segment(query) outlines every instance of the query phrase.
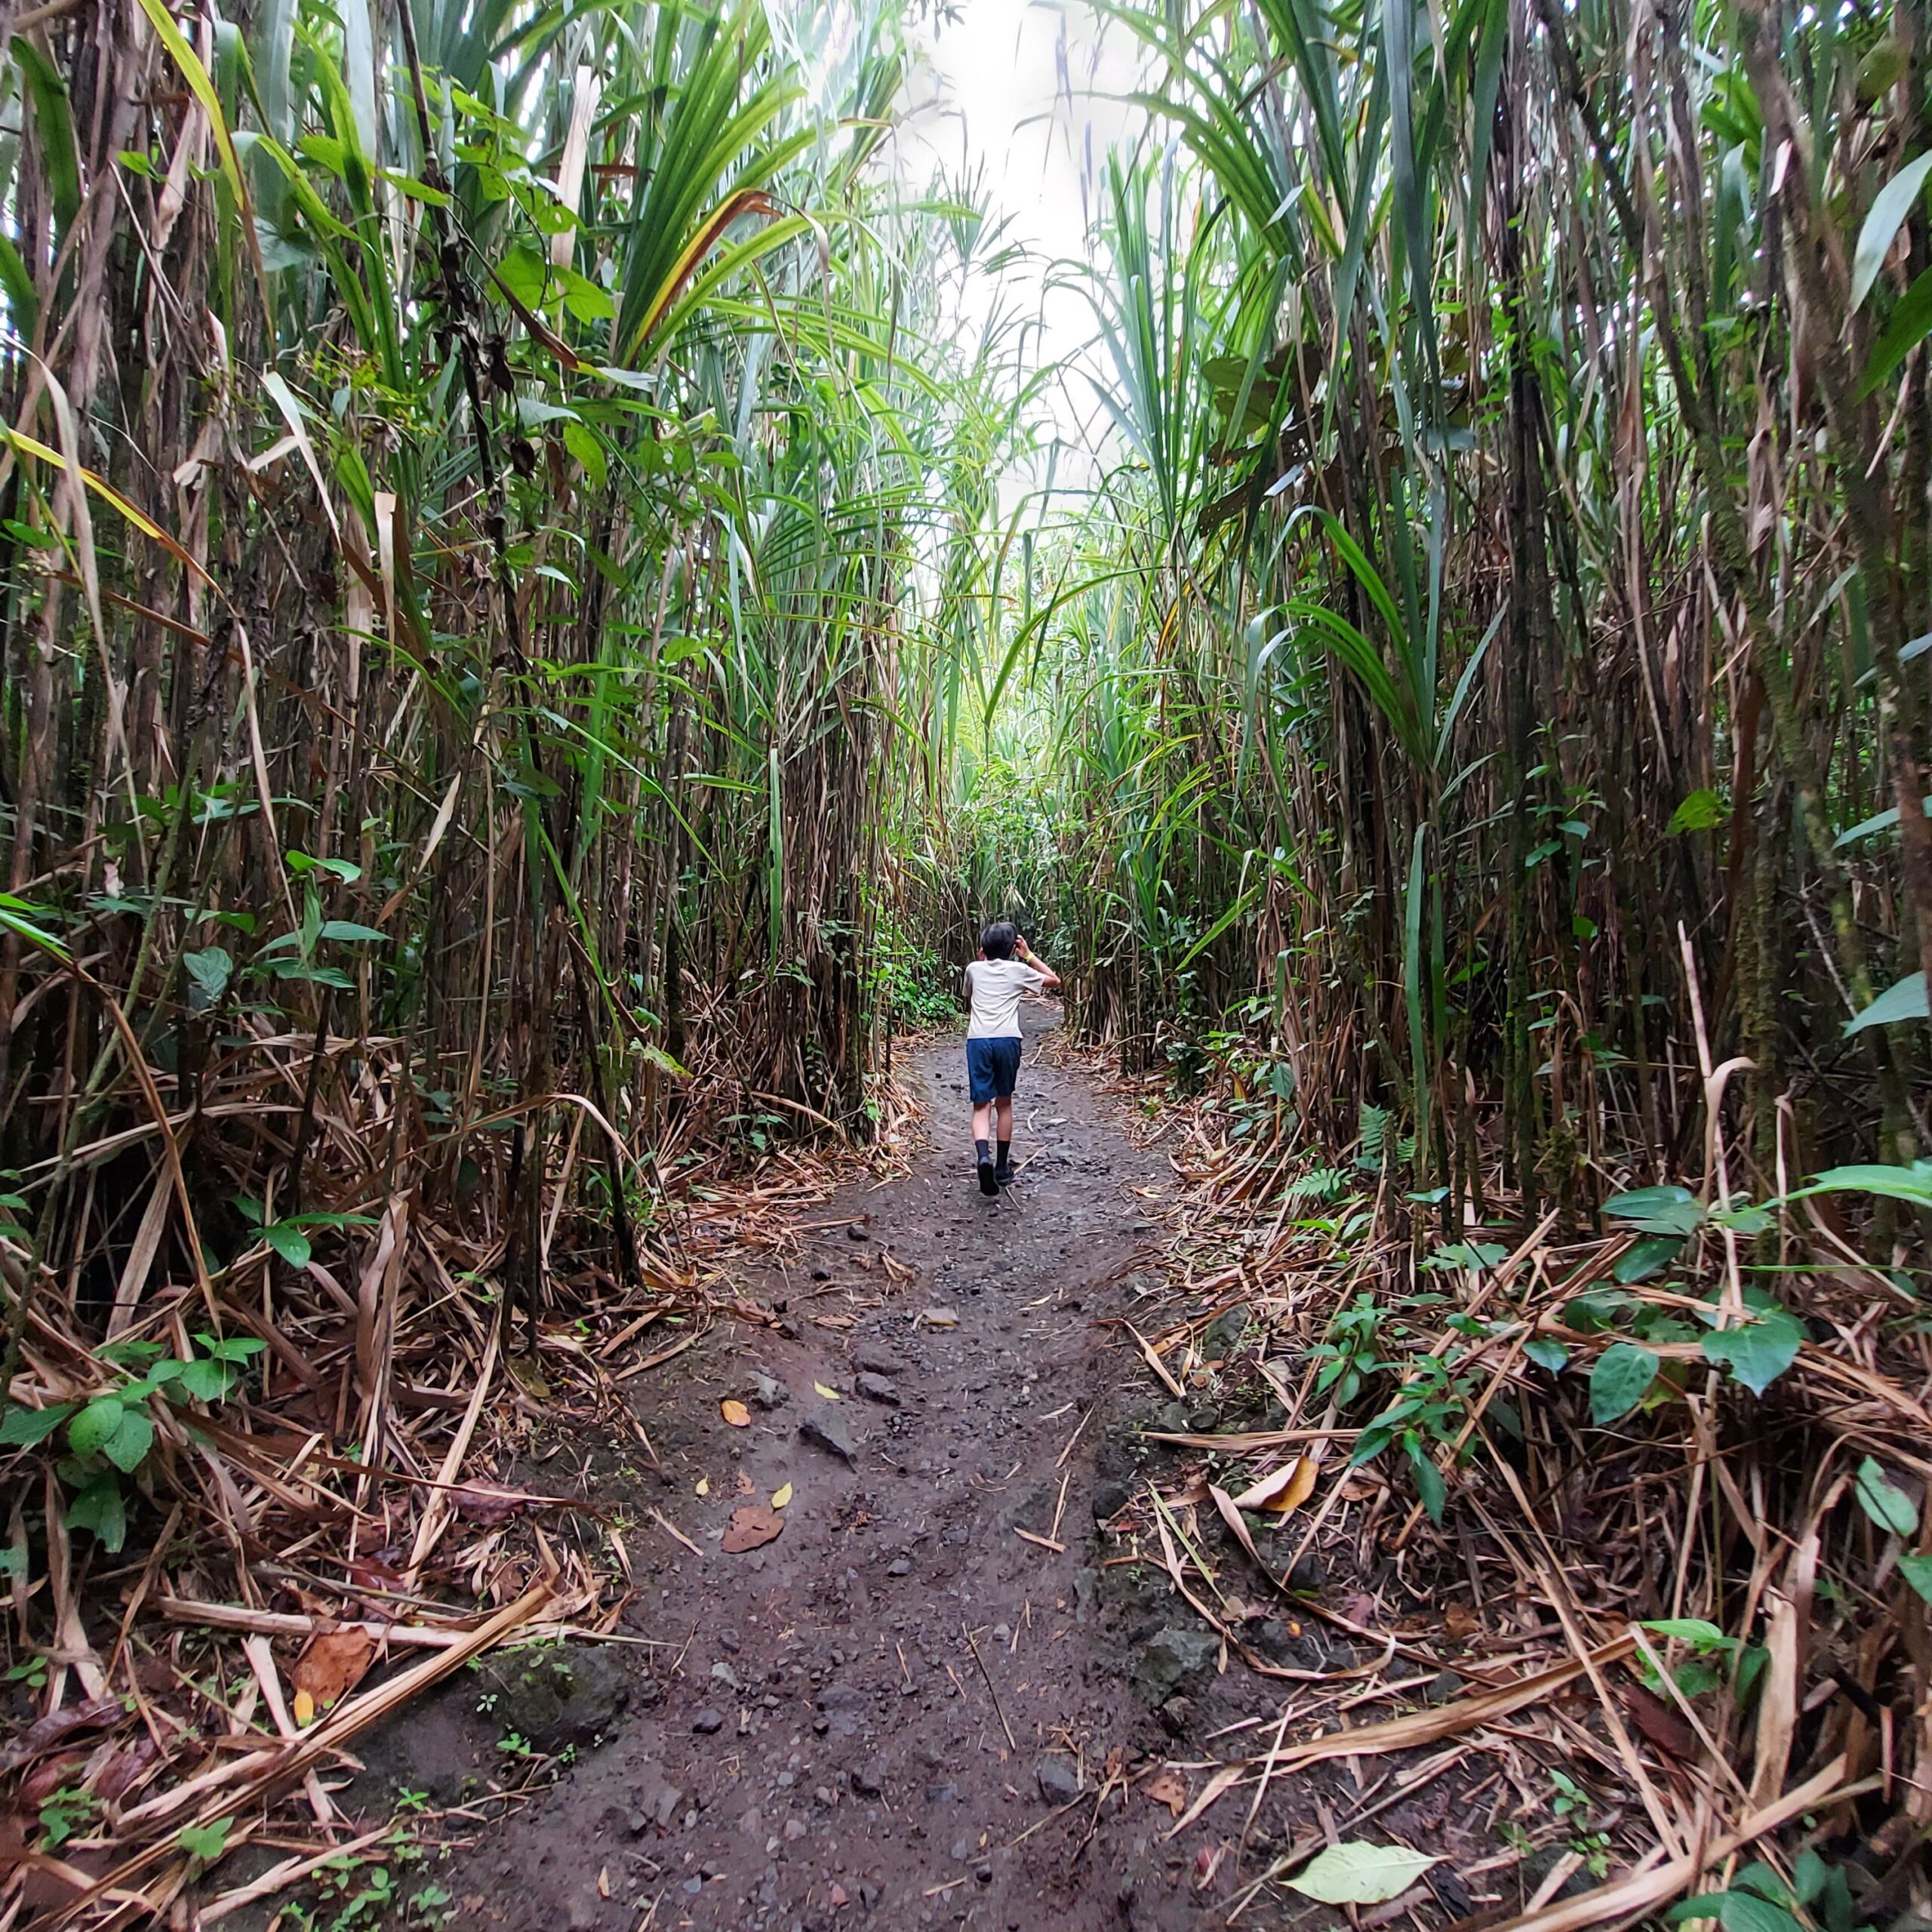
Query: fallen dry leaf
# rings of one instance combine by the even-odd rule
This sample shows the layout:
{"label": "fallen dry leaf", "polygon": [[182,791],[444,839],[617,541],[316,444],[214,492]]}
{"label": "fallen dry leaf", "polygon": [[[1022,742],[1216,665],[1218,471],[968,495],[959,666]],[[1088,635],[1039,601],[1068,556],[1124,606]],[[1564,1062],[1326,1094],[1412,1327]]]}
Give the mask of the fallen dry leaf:
{"label": "fallen dry leaf", "polygon": [[1186,1807],[1187,1789],[1184,1779],[1173,1770],[1164,1770],[1145,1780],[1140,1787],[1144,1795],[1152,1801],[1167,1806],[1173,1817],[1178,1818]]}
{"label": "fallen dry leaf", "polygon": [[700,1476],[695,1486],[695,1493],[700,1497],[709,1495],[710,1488],[709,1476]]}
{"label": "fallen dry leaf", "polygon": [[1443,1610],[1443,1623],[1446,1633],[1457,1641],[1464,1641],[1476,1634],[1481,1628],[1480,1621],[1467,1606],[1452,1601]]}
{"label": "fallen dry leaf", "polygon": [[1266,1476],[1232,1500],[1237,1509],[1262,1510],[1284,1515],[1300,1506],[1312,1494],[1318,1475],[1318,1466],[1312,1457],[1303,1456]]}
{"label": "fallen dry leaf", "polygon": [[775,1540],[783,1531],[785,1518],[777,1510],[760,1504],[742,1506],[733,1511],[721,1546],[727,1553],[740,1553],[755,1549]]}
{"label": "fallen dry leaf", "polygon": [[293,1714],[294,1721],[297,1727],[305,1728],[313,1721],[315,1713],[315,1703],[312,1694],[305,1688],[297,1688],[293,1700]]}
{"label": "fallen dry leaf", "polygon": [[[298,1694],[306,1693],[311,1701],[311,1718],[315,1710],[329,1709],[360,1681],[372,1663],[377,1651],[377,1640],[365,1628],[352,1627],[318,1633],[309,1640],[294,1666],[291,1677]],[[300,1724],[309,1721],[297,1715]]]}
{"label": "fallen dry leaf", "polygon": [[1692,1728],[1680,1713],[1641,1686],[1625,1685],[1623,1695],[1631,1718],[1646,1738],[1665,1753],[1684,1762],[1696,1762],[1700,1754],[1700,1742]]}
{"label": "fallen dry leaf", "polygon": [[749,1411],[744,1403],[734,1398],[726,1398],[720,1403],[720,1413],[724,1420],[731,1426],[740,1428],[749,1427],[751,1421]]}
{"label": "fallen dry leaf", "polygon": [[793,1485],[788,1481],[771,1494],[771,1506],[775,1510],[781,1510],[786,1507],[792,1499]]}
{"label": "fallen dry leaf", "polygon": [[611,1895],[611,1880],[608,1869],[607,1865],[601,1869],[597,1884],[597,1890],[600,1898],[608,1900]]}
{"label": "fallen dry leaf", "polygon": [[518,1516],[528,1507],[531,1499],[524,1495],[472,1486],[460,1487],[450,1493],[449,1500],[456,1513],[463,1519],[487,1527],[500,1527]]}
{"label": "fallen dry leaf", "polygon": [[814,1382],[814,1392],[823,1398],[835,1402],[842,1399],[837,1392],[821,1382]]}

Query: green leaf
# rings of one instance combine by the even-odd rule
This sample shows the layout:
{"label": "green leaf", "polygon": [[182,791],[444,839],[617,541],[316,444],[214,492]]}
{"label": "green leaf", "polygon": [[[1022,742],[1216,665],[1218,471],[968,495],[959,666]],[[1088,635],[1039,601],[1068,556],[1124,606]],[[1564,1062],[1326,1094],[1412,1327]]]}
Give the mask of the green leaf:
{"label": "green leaf", "polygon": [[1924,1601],[1932,1604],[1932,1553],[1906,1553],[1900,1555],[1897,1561],[1900,1571],[1909,1584]]}
{"label": "green leaf", "polygon": [[377,930],[353,921],[331,920],[321,923],[317,934],[318,939],[365,943],[386,943],[389,936]]}
{"label": "green leaf", "polygon": [[1401,1896],[1439,1859],[1400,1846],[1380,1846],[1362,1841],[1348,1841],[1327,1847],[1297,1875],[1284,1881],[1294,1890],[1321,1903],[1333,1906],[1383,1903]]}
{"label": "green leaf", "polygon": [[552,272],[546,257],[534,242],[526,237],[518,238],[496,266],[495,272],[505,290],[528,309],[540,309],[551,283]]}
{"label": "green leaf", "polygon": [[1604,1201],[1602,1211],[1607,1216],[1628,1220],[1647,1233],[1668,1235],[1687,1235],[1697,1231],[1705,1219],[1703,1208],[1688,1191],[1678,1186],[1665,1186],[1634,1190],[1613,1195]]}
{"label": "green leaf", "polygon": [[1619,1342],[1606,1349],[1593,1366],[1589,1385],[1592,1420],[1600,1426],[1614,1423],[1633,1410],[1646,1395],[1657,1376],[1660,1358],[1651,1350],[1635,1344]]}
{"label": "green leaf", "polygon": [[1860,1463],[1854,1484],[1857,1500],[1868,1516],[1881,1528],[1902,1537],[1911,1535],[1918,1526],[1919,1512],[1910,1497],[1890,1481],[1880,1464],[1869,1455]]}
{"label": "green leaf", "polygon": [[1706,1360],[1728,1368],[1731,1378],[1758,1395],[1789,1367],[1798,1356],[1804,1334],[1801,1324],[1786,1310],[1777,1309],[1738,1327],[1709,1333],[1703,1338],[1701,1347]]}
{"label": "green leaf", "polygon": [[1429,1454],[1422,1438],[1414,1430],[1404,1432],[1403,1446],[1414,1475],[1419,1497],[1432,1524],[1440,1527],[1446,1503],[1446,1487],[1443,1477]]}
{"label": "green leaf", "polygon": [[223,1817],[206,1826],[186,1826],[178,1833],[177,1842],[181,1850],[191,1858],[208,1866],[224,1857],[232,1820]]}
{"label": "green leaf", "polygon": [[580,422],[565,422],[561,432],[565,448],[582,467],[593,488],[601,491],[605,485],[608,465],[603,446],[593,431]]}
{"label": "green leaf", "polygon": [[1932,1161],[1920,1160],[1907,1167],[1885,1164],[1860,1164],[1840,1167],[1819,1174],[1810,1183],[1785,1198],[1795,1201],[1815,1194],[1837,1192],[1866,1192],[1932,1208]]}
{"label": "green leaf", "polygon": [[1728,809],[1716,791],[1702,787],[1689,793],[1677,806],[1666,826],[1666,835],[1680,835],[1693,832],[1710,830],[1725,823],[1729,817]]}
{"label": "green leaf", "polygon": [[[1861,401],[1881,386],[1932,329],[1932,268],[1921,272],[1895,306],[1873,349],[1858,392]],[[1896,808],[1893,809],[1892,822],[1896,823]]]}
{"label": "green leaf", "polygon": [[1844,1032],[1848,1037],[1872,1026],[1898,1024],[1932,1017],[1932,1008],[1928,1008],[1926,977],[1922,968],[1894,984],[1844,1024]]}
{"label": "green leaf", "polygon": [[1702,1652],[1728,1649],[1735,1641],[1718,1626],[1706,1620],[1694,1618],[1669,1618],[1644,1620],[1640,1626],[1647,1631],[1669,1638],[1689,1642]]}
{"label": "green leaf", "polygon": [[146,1459],[152,1447],[155,1432],[152,1422],[143,1407],[128,1404],[122,1408],[119,1426],[104,1447],[108,1460],[124,1473],[131,1474]]}
{"label": "green leaf", "polygon": [[76,1456],[86,1456],[102,1451],[118,1432],[126,1411],[118,1395],[104,1395],[91,1399],[69,1425],[68,1439],[70,1449]]}
{"label": "green leaf", "polygon": [[1932,166],[1932,152],[1917,157],[1901,168],[1878,192],[1861,229],[1854,252],[1850,306],[1854,313],[1860,307],[1881,270],[1900,228],[1904,223]]}
{"label": "green leaf", "polygon": [[1671,1236],[1649,1236],[1635,1241],[1617,1262],[1611,1272],[1619,1284],[1630,1284],[1648,1281],[1666,1269],[1684,1247],[1683,1238]]}
{"label": "green leaf", "polygon": [[1802,1932],[1798,1921],[1786,1908],[1749,1891],[1734,1887],[1724,1895],[1718,1918],[1724,1932]]}
{"label": "green leaf", "polygon": [[16,1447],[33,1446],[47,1439],[75,1411],[77,1404],[61,1402],[38,1411],[9,1404],[0,1421],[0,1446]]}
{"label": "green leaf", "polygon": [[205,1358],[199,1358],[181,1364],[173,1378],[189,1396],[208,1403],[218,1401],[227,1392],[232,1371],[226,1363]]}
{"label": "green leaf", "polygon": [[1559,1373],[1568,1364],[1569,1352],[1563,1345],[1551,1338],[1539,1337],[1524,1343],[1524,1352],[1529,1359],[1552,1374]]}
{"label": "green leaf", "polygon": [[126,1530],[125,1505],[117,1476],[103,1472],[78,1493],[68,1507],[69,1527],[88,1530],[109,1554],[119,1552],[125,1541]]}
{"label": "green leaf", "polygon": [[192,1011],[206,1011],[216,1004],[229,984],[233,969],[233,959],[225,949],[216,946],[184,953],[182,963],[190,981],[189,1003]]}
{"label": "green leaf", "polygon": [[312,1244],[300,1229],[281,1221],[260,1229],[263,1240],[291,1266],[299,1269],[306,1266],[312,1254]]}

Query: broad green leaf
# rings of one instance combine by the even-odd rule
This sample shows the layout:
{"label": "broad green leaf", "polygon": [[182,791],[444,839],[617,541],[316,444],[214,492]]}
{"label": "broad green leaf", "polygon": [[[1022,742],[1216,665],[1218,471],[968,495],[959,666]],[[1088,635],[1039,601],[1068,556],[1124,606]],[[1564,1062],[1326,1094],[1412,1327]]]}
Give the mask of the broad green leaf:
{"label": "broad green leaf", "polygon": [[1881,1528],[1902,1537],[1911,1535],[1918,1527],[1918,1512],[1910,1497],[1892,1482],[1875,1458],[1868,1456],[1860,1463],[1854,1483],[1857,1500],[1868,1516]]}
{"label": "broad green leaf", "polygon": [[1526,1342],[1523,1352],[1531,1360],[1552,1374],[1559,1373],[1567,1366],[1569,1360],[1569,1352],[1561,1343],[1547,1337],[1540,1337]]}
{"label": "broad green leaf", "polygon": [[1701,788],[1688,794],[1675,808],[1666,828],[1667,835],[1678,835],[1693,832],[1712,829],[1727,822],[1730,812],[1718,793],[1708,788]]}
{"label": "broad green leaf", "polygon": [[125,1506],[118,1476],[105,1472],[88,1484],[73,1499],[67,1508],[69,1527],[89,1530],[108,1553],[118,1552],[125,1542],[126,1530]]}
{"label": "broad green leaf", "polygon": [[1917,157],[1899,169],[1878,192],[1860,230],[1854,256],[1850,308],[1854,313],[1861,306],[1882,267],[1900,228],[1903,225],[1932,166],[1932,152]]}
{"label": "broad green leaf", "polygon": [[1649,1236],[1635,1241],[1619,1259],[1612,1269],[1614,1278],[1620,1284],[1630,1284],[1651,1280],[1668,1268],[1683,1249],[1684,1238],[1675,1236]]}
{"label": "broad green leaf", "polygon": [[317,937],[325,940],[362,943],[386,943],[389,937],[378,930],[353,921],[331,920],[323,922],[318,929]]}
{"label": "broad green leaf", "polygon": [[1848,1037],[1873,1026],[1892,1025],[1932,1017],[1932,1010],[1928,1005],[1925,973],[1922,969],[1896,983],[1844,1024],[1844,1032]]}
{"label": "broad green leaf", "polygon": [[70,1449],[77,1456],[88,1456],[103,1451],[118,1432],[126,1411],[118,1396],[107,1394],[91,1400],[69,1426],[68,1439]]}
{"label": "broad green leaf", "polygon": [[1701,1345],[1706,1358],[1728,1368],[1731,1378],[1759,1395],[1789,1368],[1797,1357],[1804,1335],[1801,1324],[1788,1312],[1780,1309],[1736,1328],[1712,1332],[1703,1337]]}
{"label": "broad green leaf", "polygon": [[306,1268],[312,1254],[312,1244],[301,1231],[286,1223],[278,1222],[260,1230],[263,1239],[291,1268]]}
{"label": "broad green leaf", "polygon": [[218,1001],[229,985],[233,970],[233,959],[224,948],[216,946],[183,954],[182,962],[190,982],[190,1008],[198,1011],[206,1011]]}
{"label": "broad green leaf", "polygon": [[60,1402],[38,1411],[9,1404],[0,1421],[0,1446],[23,1447],[34,1446],[48,1438],[75,1411],[76,1404]]}
{"label": "broad green leaf", "polygon": [[1735,1886],[1724,1894],[1718,1918],[1724,1932],[1803,1932],[1799,1923],[1788,1909],[1749,1891]]}
{"label": "broad green leaf", "polygon": [[1632,1411],[1647,1394],[1657,1375],[1660,1359],[1651,1350],[1635,1344],[1619,1342],[1607,1348],[1592,1367],[1589,1388],[1592,1419],[1599,1426],[1614,1423]]}
{"label": "broad green leaf", "polygon": [[1687,1235],[1697,1231],[1706,1218],[1703,1207],[1688,1191],[1679,1186],[1663,1186],[1629,1191],[1609,1197],[1603,1204],[1603,1212],[1608,1216],[1626,1220],[1648,1233],[1666,1235]]}
{"label": "broad green leaf", "polygon": [[1932,1553],[1904,1553],[1898,1559],[1899,1569],[1908,1583],[1921,1598],[1929,1604],[1932,1604]]}
{"label": "broad green leaf", "polygon": [[152,1420],[143,1408],[131,1404],[123,1407],[118,1426],[103,1447],[109,1460],[125,1473],[132,1473],[145,1460],[152,1446],[155,1432]]}
{"label": "broad green leaf", "polygon": [[1285,1881],[1292,1889],[1319,1903],[1332,1906],[1383,1903],[1401,1896],[1440,1859],[1400,1846],[1382,1846],[1357,1841],[1328,1847],[1300,1872]]}
{"label": "broad green leaf", "polygon": [[1819,1174],[1810,1183],[1786,1198],[1794,1200],[1826,1192],[1866,1192],[1932,1208],[1932,1161],[1921,1160],[1908,1167],[1884,1164],[1860,1164],[1840,1167]]}

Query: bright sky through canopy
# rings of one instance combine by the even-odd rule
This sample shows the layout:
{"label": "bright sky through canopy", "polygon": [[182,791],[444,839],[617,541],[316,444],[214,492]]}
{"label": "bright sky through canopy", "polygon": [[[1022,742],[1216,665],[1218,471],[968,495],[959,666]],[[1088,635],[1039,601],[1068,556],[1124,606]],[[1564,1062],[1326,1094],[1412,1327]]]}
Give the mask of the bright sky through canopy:
{"label": "bright sky through canopy", "polygon": [[1128,36],[1104,34],[1100,18],[1080,0],[961,0],[953,20],[931,22],[918,31],[928,63],[911,78],[907,107],[898,135],[898,177],[908,192],[922,192],[940,170],[949,181],[979,183],[992,224],[1007,221],[1002,241],[1025,248],[1029,259],[998,279],[982,278],[965,291],[964,324],[983,326],[993,301],[1039,321],[1039,334],[1030,340],[1029,363],[1063,362],[1066,373],[1044,401],[1069,449],[1057,467],[1060,481],[1087,481],[1092,472],[1087,452],[1106,433],[1106,420],[1084,368],[1100,373],[1105,351],[1094,346],[1094,316],[1070,266],[1089,260],[1087,234],[1103,158],[1111,143],[1129,144],[1145,126],[1145,114],[1122,98],[1134,85],[1137,63]]}

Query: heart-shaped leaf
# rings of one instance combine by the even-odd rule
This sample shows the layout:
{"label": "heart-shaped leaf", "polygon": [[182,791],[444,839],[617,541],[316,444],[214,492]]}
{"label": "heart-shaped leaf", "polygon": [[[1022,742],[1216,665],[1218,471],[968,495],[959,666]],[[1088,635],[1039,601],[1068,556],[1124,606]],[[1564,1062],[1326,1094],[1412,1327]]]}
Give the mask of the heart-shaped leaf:
{"label": "heart-shaped leaf", "polygon": [[1660,1358],[1650,1349],[1633,1343],[1619,1342],[1606,1349],[1592,1370],[1589,1387],[1592,1420],[1601,1426],[1617,1421],[1635,1408],[1648,1391],[1657,1375]]}

